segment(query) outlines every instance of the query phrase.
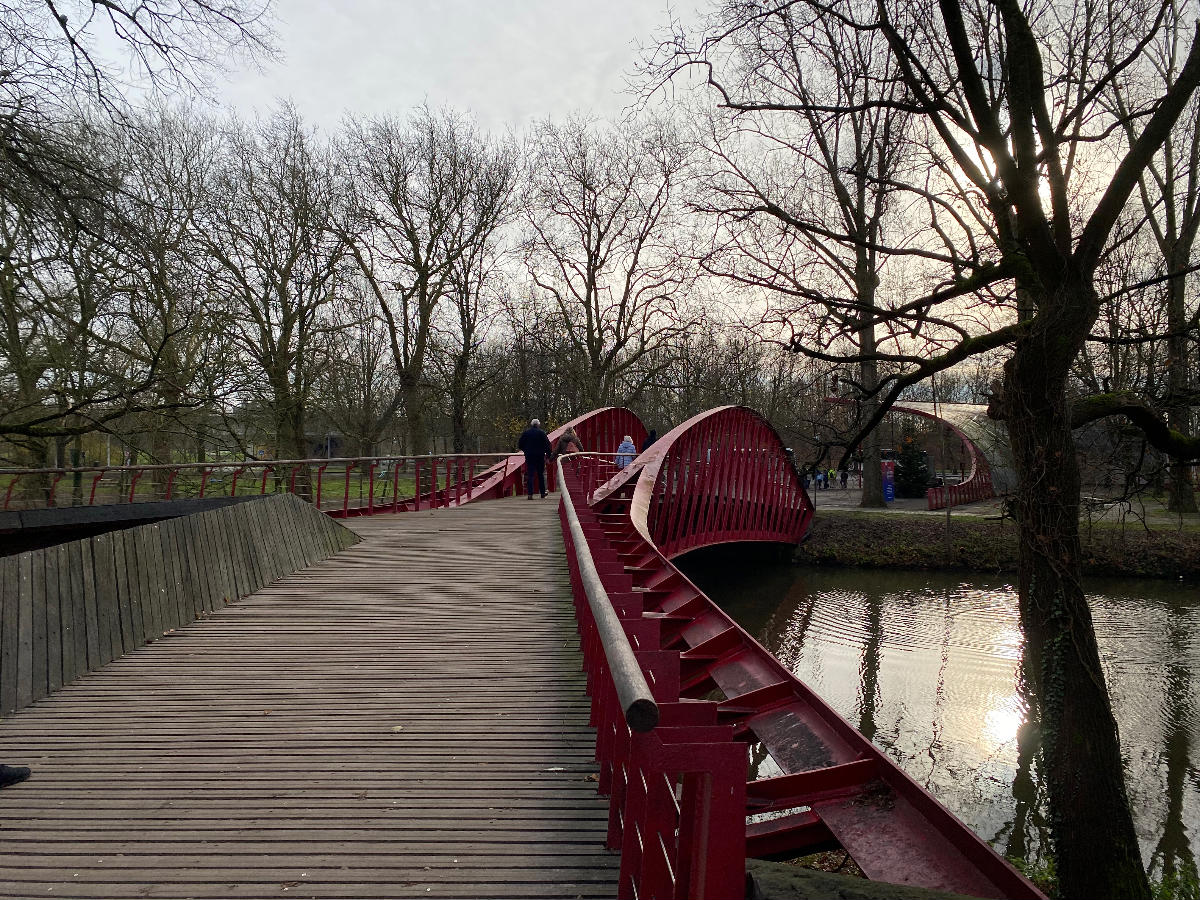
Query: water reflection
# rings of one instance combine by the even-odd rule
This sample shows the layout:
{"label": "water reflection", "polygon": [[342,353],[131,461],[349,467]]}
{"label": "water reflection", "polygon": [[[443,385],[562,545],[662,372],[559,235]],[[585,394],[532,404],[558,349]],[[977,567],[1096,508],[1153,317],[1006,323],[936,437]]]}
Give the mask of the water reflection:
{"label": "water reflection", "polygon": [[[1039,729],[1031,713],[1030,683],[1023,670],[1015,588],[1001,580],[922,573],[798,569],[782,564],[731,565],[719,558],[693,556],[682,563],[690,575],[797,675],[1005,855],[1040,863],[1047,845],[1046,797],[1039,771]],[[1200,717],[1195,696],[1200,675],[1200,600],[1193,590],[1165,583],[1108,581],[1093,584],[1092,609],[1121,737],[1134,816],[1147,864],[1154,879],[1196,879],[1197,837],[1200,833]],[[755,757],[752,772],[768,774],[770,759]]]}

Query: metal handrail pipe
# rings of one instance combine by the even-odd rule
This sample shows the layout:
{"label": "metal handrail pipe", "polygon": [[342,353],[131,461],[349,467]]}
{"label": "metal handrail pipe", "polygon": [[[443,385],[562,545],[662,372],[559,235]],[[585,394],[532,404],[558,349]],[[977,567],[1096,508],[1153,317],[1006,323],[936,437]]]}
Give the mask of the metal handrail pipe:
{"label": "metal handrail pipe", "polygon": [[659,710],[624,629],[594,563],[572,499],[563,479],[563,457],[557,459],[557,475],[567,520],[573,542],[581,580],[605,654],[607,663],[626,722],[631,730],[637,732],[648,732],[658,724]]}
{"label": "metal handrail pipe", "polygon": [[244,466],[273,466],[360,463],[375,461],[425,461],[431,458],[442,459],[459,457],[468,458],[494,457],[499,461],[515,454],[503,453],[397,455],[380,455],[363,457],[290,459],[278,459],[272,458],[195,462],[116,465],[98,465],[78,467],[24,468],[0,468],[0,475],[25,475],[104,471],[104,472],[172,470],[186,469],[225,468]]}
{"label": "metal handrail pipe", "polygon": [[[113,465],[99,465],[79,467],[22,468],[18,467],[0,468],[0,476],[9,475],[68,474],[78,472],[111,472],[134,471],[145,472],[190,469],[210,469],[258,466],[325,465],[344,463],[369,463],[375,461],[426,461],[432,458],[441,460],[458,458],[469,459],[494,458],[499,462],[521,455],[519,451],[453,454],[398,455],[382,455],[361,457],[292,459],[278,459],[272,458],[201,462]],[[588,452],[588,456],[613,457],[623,455],[617,453]]]}

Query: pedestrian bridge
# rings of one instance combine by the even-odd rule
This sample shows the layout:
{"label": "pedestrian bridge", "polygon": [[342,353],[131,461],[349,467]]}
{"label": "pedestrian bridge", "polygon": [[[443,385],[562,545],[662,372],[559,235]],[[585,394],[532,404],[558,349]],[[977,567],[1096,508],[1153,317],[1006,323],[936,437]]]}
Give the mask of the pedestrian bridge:
{"label": "pedestrian bridge", "polygon": [[[120,529],[0,558],[0,761],[32,765],[34,777],[0,793],[0,897],[353,897],[504,896],[737,898],[745,893],[747,863],[842,847],[870,878],[988,897],[1040,897],[1039,892],[733,622],[672,564],[680,554],[716,544],[756,540],[794,546],[807,531],[813,509],[777,433],[751,409],[728,406],[697,416],[665,435],[620,471],[607,453],[574,454],[556,463],[557,499],[516,500],[524,458],[388,460],[344,460],[327,484],[330,461],[247,463],[225,479],[218,464],[122,472],[120,497],[143,479],[158,486],[156,513],[139,525],[132,502]],[[187,516],[182,499],[223,481],[237,501],[239,480],[271,495],[291,488],[352,528],[357,538],[291,498],[239,501]],[[572,422],[586,448],[613,449],[624,433],[640,444],[647,432],[629,410],[606,408]],[[36,473],[44,498],[74,480],[73,500],[100,495],[113,470]],[[750,747],[766,749],[780,774],[747,782]],[[23,510],[17,526],[66,510]]]}

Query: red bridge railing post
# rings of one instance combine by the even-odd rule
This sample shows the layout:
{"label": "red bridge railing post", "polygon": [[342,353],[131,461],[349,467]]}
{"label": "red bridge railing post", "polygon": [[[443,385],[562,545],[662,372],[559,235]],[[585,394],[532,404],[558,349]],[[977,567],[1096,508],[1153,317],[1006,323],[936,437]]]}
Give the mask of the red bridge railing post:
{"label": "red bridge railing post", "polygon": [[107,470],[102,468],[93,478],[89,496],[89,506],[94,505],[96,491],[98,484]]}

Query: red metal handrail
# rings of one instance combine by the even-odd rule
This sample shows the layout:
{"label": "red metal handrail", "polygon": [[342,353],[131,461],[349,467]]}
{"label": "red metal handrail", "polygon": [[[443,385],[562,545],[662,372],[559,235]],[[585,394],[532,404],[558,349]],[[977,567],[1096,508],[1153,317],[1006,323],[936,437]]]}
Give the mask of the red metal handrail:
{"label": "red metal handrail", "polygon": [[[597,731],[596,757],[600,764],[599,791],[611,798],[607,847],[621,852],[618,898],[683,898],[736,900],[744,896],[746,745],[734,740],[733,729],[718,723],[718,705],[711,701],[680,701],[680,653],[656,649],[657,621],[642,619],[642,605],[614,552],[601,546],[602,527],[596,514],[582,502],[588,488],[617,470],[610,461],[573,454],[559,461],[556,470],[562,490],[560,511],[592,709],[591,722]],[[652,695],[657,722],[647,714],[651,706],[646,690]]]}
{"label": "red metal handrail", "polygon": [[[780,858],[840,847],[851,853],[867,876],[975,896],[1041,898],[1038,890],[732,620],[670,562],[668,556],[697,546],[741,540],[786,540],[797,519],[779,504],[808,499],[791,488],[794,465],[782,470],[774,460],[786,458],[777,435],[733,410],[718,410],[698,417],[666,435],[622,473],[585,460],[573,461],[565,486],[578,498],[591,494],[594,526],[586,539],[657,696],[665,727],[674,713],[659,688],[692,705],[719,696],[710,744],[728,743],[743,751],[747,742],[760,742],[784,774],[743,784],[739,826],[743,850],[721,861],[729,878],[742,877],[745,856]],[[602,715],[597,718],[601,790],[611,794],[610,847],[619,836],[622,850],[622,896],[657,896],[690,896],[679,884],[627,882],[628,866],[637,866],[638,877],[667,877],[643,856],[658,847],[641,826],[631,841],[626,823],[679,821],[668,791],[656,790],[656,772],[640,767],[645,746]],[[605,681],[592,675],[588,681],[603,697]],[[740,776],[746,771],[744,758],[727,766]],[[686,872],[682,857],[675,855],[670,871]],[[763,821],[746,820],[759,812],[773,815]],[[683,826],[671,832],[682,842]]]}
{"label": "red metal handrail", "polygon": [[[329,468],[344,475],[341,493],[326,511],[337,517],[416,508],[418,498],[400,498],[402,472],[429,466],[432,472],[442,468],[446,475],[446,485],[441,490],[423,488],[422,505],[448,506],[474,499],[477,464],[481,461],[510,466],[511,454],[449,454],[437,456],[390,456],[289,460],[260,460],[120,466],[93,466],[50,468],[0,468],[0,477],[9,476],[2,509],[105,505],[153,500],[184,500],[236,495],[244,480],[255,477],[260,495],[268,493],[271,474],[288,468],[288,476],[276,485],[275,490],[293,493],[307,493],[307,480],[299,479],[302,472],[316,470],[315,502],[323,508],[331,501],[323,478]],[[56,489],[66,475],[91,476],[91,486],[86,495],[66,497]],[[385,503],[379,503],[377,475],[381,468],[391,467],[393,477],[383,485]],[[226,474],[228,483],[213,491]],[[149,474],[166,476],[152,480],[143,477]],[[355,479],[355,471],[362,473],[360,486]]]}

